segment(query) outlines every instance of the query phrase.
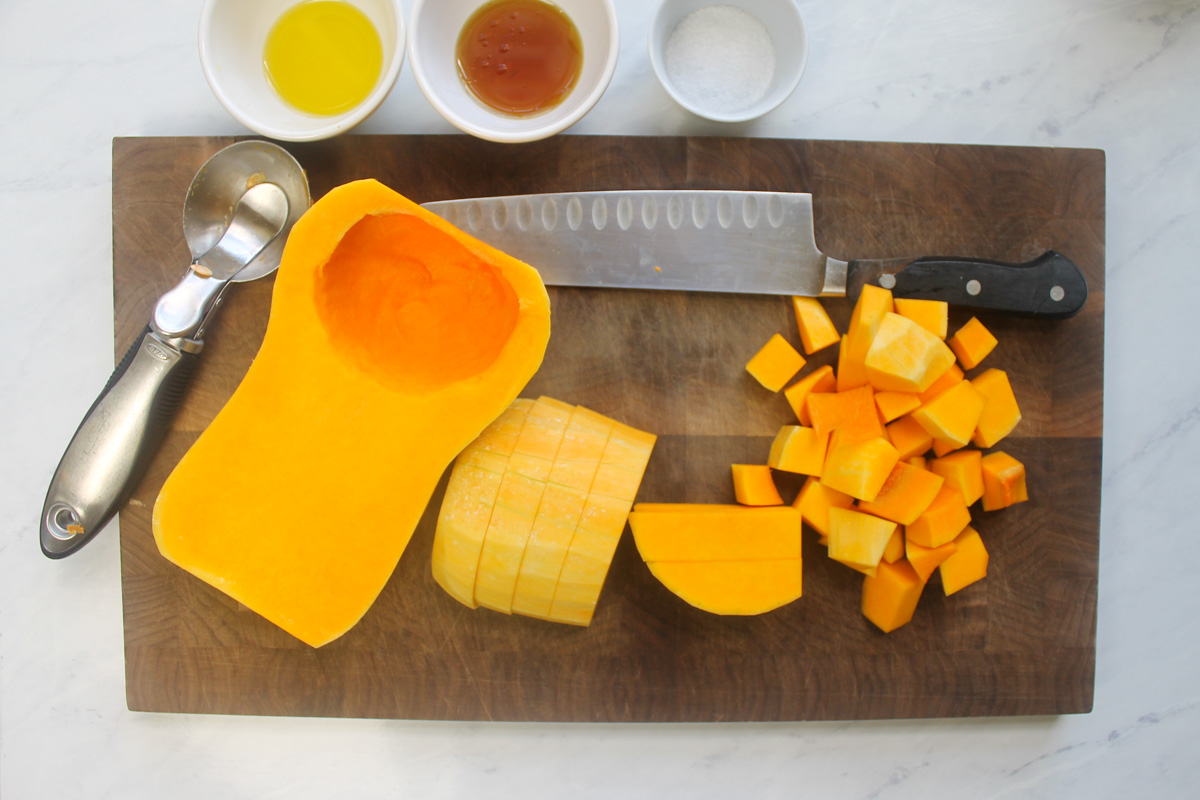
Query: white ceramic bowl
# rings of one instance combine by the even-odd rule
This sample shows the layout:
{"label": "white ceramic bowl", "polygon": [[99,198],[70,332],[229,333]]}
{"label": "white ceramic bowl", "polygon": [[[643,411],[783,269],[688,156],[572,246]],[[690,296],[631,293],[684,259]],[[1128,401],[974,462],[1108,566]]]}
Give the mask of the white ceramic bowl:
{"label": "white ceramic bowl", "polygon": [[[776,108],[793,93],[803,74],[807,59],[807,45],[804,24],[794,0],[663,0],[650,24],[649,47],[652,67],[661,85],[676,102],[696,115],[719,122],[741,122],[756,118]],[[673,32],[692,13],[711,6],[732,6],[748,13],[760,21],[771,36],[775,53],[774,73],[762,97],[741,107],[716,107],[706,104],[699,99],[699,91],[685,92],[670,76],[667,49]]]}
{"label": "white ceramic bowl", "polygon": [[612,0],[554,0],[556,4],[572,19],[581,36],[583,48],[582,70],[576,86],[561,104],[538,115],[519,117],[503,115],[483,105],[465,86],[459,75],[455,50],[461,29],[475,10],[487,0],[416,0],[410,16],[408,50],[414,76],[420,89],[433,107],[449,122],[464,132],[495,142],[524,142],[538,140],[557,134],[582,119],[603,95],[615,70],[619,46],[618,21]]}
{"label": "white ceramic bowl", "polygon": [[268,31],[281,14],[301,0],[205,0],[199,30],[199,52],[203,72],[215,96],[236,120],[261,135],[283,141],[315,141],[343,133],[367,118],[384,100],[394,84],[403,63],[406,42],[402,8],[399,0],[349,0],[370,18],[380,36],[383,52],[383,66],[381,76],[375,88],[363,103],[337,116],[317,116],[298,111],[285,103],[268,81],[263,65],[263,50]]}

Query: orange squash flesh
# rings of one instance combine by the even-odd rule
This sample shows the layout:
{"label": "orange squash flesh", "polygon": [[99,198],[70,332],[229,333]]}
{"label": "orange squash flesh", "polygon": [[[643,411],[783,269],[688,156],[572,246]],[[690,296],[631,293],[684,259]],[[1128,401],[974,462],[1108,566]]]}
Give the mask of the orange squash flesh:
{"label": "orange squash flesh", "polygon": [[836,377],[832,367],[828,365],[823,365],[784,389],[784,395],[802,425],[811,427],[811,420],[809,416],[806,401],[807,396],[811,393],[830,393],[836,391]]}
{"label": "orange squash flesh", "polygon": [[647,568],[669,590],[696,608],[713,614],[746,616],[766,613],[796,600],[802,596],[802,560],[793,559],[702,562],[647,562]]}
{"label": "orange squash flesh", "polygon": [[878,567],[875,576],[869,576],[864,580],[861,605],[864,616],[884,632],[889,633],[911,621],[914,614],[925,583],[906,560],[900,560],[894,563],[883,562]]}
{"label": "orange squash flesh", "polygon": [[793,296],[793,305],[802,346],[806,354],[811,354],[839,342],[840,336],[828,314],[817,298]]}
{"label": "orange squash flesh", "polygon": [[510,404],[541,363],[549,334],[549,298],[535,269],[479,242],[375,181],[359,181],[335,188],[315,204],[292,228],[276,279],[268,327],[260,351],[234,395],[169,476],[155,504],[152,529],[161,554],[315,648],[341,636],[365,614],[392,573],[448,463]]}
{"label": "orange squash flesh", "polygon": [[949,339],[948,344],[955,354],[963,369],[970,370],[979,365],[987,355],[991,353],[998,343],[994,336],[977,318],[973,317]]}
{"label": "orange squash flesh", "polygon": [[784,425],[772,443],[766,464],[772,469],[813,476],[821,474],[829,441],[829,433],[819,433],[813,429],[802,426]]}
{"label": "orange squash flesh", "polygon": [[938,568],[945,594],[949,596],[984,578],[987,573],[989,555],[978,532],[968,526],[953,542],[956,550],[940,564]]}
{"label": "orange squash flesh", "polygon": [[873,501],[865,501],[859,504],[860,510],[906,526],[911,524],[932,504],[944,481],[944,477],[901,461],[896,464]]}
{"label": "orange squash flesh", "polygon": [[738,503],[749,506],[767,506],[782,505],[783,501],[774,482],[769,466],[758,464],[733,464],[732,469],[732,476],[735,495]]}
{"label": "orange squash flesh", "polygon": [[816,477],[809,477],[791,505],[800,510],[803,521],[815,530],[823,540],[827,540],[829,529],[829,513],[832,508],[850,509],[854,504],[854,497],[826,486]]}
{"label": "orange squash flesh", "polygon": [[764,387],[772,391],[779,391],[796,375],[806,362],[790,343],[776,332],[749,361],[746,366],[747,371]]}

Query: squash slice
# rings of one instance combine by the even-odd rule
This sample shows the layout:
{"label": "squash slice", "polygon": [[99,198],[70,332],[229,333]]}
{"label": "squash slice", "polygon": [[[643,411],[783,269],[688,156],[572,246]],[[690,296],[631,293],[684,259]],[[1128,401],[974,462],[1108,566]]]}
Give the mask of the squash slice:
{"label": "squash slice", "polygon": [[[540,365],[550,332],[549,299],[537,270],[478,241],[377,182],[366,179],[335,188],[310,208],[291,230],[276,280],[266,335],[256,359],[232,397],[167,479],[155,504],[152,529],[161,554],[310,645],[321,646],[344,634],[364,615],[388,581],[448,463],[506,409]],[[491,490],[485,466],[471,479]]]}

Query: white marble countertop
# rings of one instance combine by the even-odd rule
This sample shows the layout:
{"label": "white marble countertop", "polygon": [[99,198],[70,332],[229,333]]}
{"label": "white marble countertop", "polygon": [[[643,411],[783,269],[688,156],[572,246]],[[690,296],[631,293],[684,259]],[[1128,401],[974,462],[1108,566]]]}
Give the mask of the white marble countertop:
{"label": "white marble countertop", "polygon": [[[798,2],[809,27],[811,54],[805,79],[785,105],[753,124],[727,126],[702,121],[673,106],[651,75],[644,41],[654,2],[617,0],[623,40],[617,75],[603,100],[571,134],[709,134],[1102,148],[1107,154],[1107,264],[1105,434],[1095,709],[1088,715],[1044,718],[756,725],[579,726],[211,717],[131,713],[125,706],[118,535],[109,529],[77,556],[53,563],[39,552],[35,522],[52,472],[74,428],[112,369],[111,141],[114,136],[247,133],[216,103],[199,69],[195,38],[202,0],[96,2],[8,0],[0,5],[0,366],[0,797],[33,798],[469,797],[473,795],[707,797],[1195,797],[1200,779],[1199,609],[1196,573],[1200,551],[1194,502],[1200,465],[1200,371],[1189,325],[1200,305],[1200,284],[1187,278],[1200,251],[1200,2],[1189,0],[964,3],[945,0]],[[373,133],[453,133],[419,94],[407,64],[385,106],[359,130]]]}

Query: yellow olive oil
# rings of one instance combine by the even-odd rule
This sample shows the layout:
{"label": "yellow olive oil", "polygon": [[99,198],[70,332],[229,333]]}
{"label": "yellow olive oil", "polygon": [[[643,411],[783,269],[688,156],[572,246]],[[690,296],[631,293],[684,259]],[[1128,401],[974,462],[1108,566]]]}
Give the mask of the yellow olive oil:
{"label": "yellow olive oil", "polygon": [[379,34],[365,13],[344,0],[308,0],[286,10],[271,27],[264,46],[263,61],[268,80],[284,101],[300,111],[319,116],[330,116],[342,113],[358,105],[374,90],[382,71],[383,54]]}

